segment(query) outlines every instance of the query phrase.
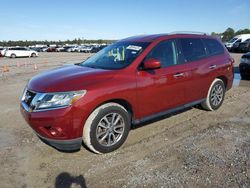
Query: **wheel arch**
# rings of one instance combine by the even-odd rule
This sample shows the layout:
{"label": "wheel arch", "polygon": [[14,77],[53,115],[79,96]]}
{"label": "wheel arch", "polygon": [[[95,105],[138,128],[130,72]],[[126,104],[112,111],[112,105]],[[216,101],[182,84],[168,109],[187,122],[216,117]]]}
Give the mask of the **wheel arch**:
{"label": "wheel arch", "polygon": [[12,57],[14,55],[16,58],[16,53],[12,52],[11,54],[10,52],[10,57]]}
{"label": "wheel arch", "polygon": [[132,105],[126,100],[125,99],[117,98],[115,99],[111,99],[103,102],[95,108],[95,109],[104,104],[113,102],[118,104],[124,107],[129,113],[131,120],[132,121],[134,113]]}
{"label": "wheel arch", "polygon": [[222,80],[225,86],[225,88],[227,88],[228,80],[225,76],[222,75],[215,78]]}

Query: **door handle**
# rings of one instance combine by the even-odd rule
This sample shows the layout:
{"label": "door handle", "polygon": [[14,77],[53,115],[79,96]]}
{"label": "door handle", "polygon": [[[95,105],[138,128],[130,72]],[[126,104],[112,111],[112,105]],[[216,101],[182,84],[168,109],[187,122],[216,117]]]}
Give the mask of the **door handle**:
{"label": "door handle", "polygon": [[175,78],[184,77],[184,73],[177,73],[172,76]]}
{"label": "door handle", "polygon": [[217,67],[217,65],[211,65],[210,64],[209,69],[213,69]]}

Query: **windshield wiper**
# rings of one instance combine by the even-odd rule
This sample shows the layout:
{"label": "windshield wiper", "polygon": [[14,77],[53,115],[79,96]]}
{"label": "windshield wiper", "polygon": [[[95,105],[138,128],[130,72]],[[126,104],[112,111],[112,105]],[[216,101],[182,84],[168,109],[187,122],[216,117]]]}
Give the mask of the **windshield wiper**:
{"label": "windshield wiper", "polygon": [[85,65],[82,63],[75,63],[75,65],[80,66],[92,68],[98,68],[98,67],[91,65]]}
{"label": "windshield wiper", "polygon": [[93,65],[82,65],[84,66],[95,69],[97,68],[99,68]]}

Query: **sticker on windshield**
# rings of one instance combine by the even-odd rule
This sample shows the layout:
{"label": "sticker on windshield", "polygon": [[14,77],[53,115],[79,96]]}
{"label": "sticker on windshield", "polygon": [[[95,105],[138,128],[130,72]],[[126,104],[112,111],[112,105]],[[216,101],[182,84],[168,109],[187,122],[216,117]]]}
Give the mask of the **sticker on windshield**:
{"label": "sticker on windshield", "polygon": [[142,47],[141,46],[129,45],[126,49],[138,51],[141,50]]}

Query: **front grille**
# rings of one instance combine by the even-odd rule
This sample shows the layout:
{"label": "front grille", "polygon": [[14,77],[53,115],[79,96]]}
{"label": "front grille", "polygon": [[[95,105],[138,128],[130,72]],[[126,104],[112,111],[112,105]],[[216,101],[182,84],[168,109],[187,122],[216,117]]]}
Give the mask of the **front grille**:
{"label": "front grille", "polygon": [[31,104],[31,103],[34,98],[36,94],[37,93],[32,92],[28,90],[27,90],[25,94],[24,101],[28,106],[29,108]]}

